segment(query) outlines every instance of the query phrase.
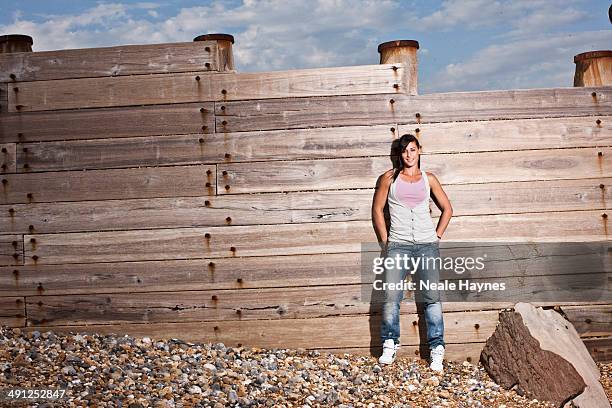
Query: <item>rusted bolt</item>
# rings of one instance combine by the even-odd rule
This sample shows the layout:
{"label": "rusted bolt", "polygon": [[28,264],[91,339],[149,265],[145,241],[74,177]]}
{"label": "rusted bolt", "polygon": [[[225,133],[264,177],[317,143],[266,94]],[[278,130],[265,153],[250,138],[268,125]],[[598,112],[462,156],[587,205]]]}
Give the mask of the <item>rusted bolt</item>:
{"label": "rusted bolt", "polygon": [[398,89],[399,89],[399,83],[398,85],[397,83],[393,85],[393,88]]}
{"label": "rusted bolt", "polygon": [[419,325],[418,324],[418,323],[416,320],[412,322],[413,326]]}
{"label": "rusted bolt", "polygon": [[604,184],[600,184],[599,187],[600,189],[604,189],[605,187],[605,185]]}
{"label": "rusted bolt", "polygon": [[199,143],[204,143],[204,139],[203,138],[199,138]]}
{"label": "rusted bolt", "polygon": [[12,73],[9,75],[12,80],[16,80],[16,75]]}
{"label": "rusted bolt", "polygon": [[201,114],[202,113],[206,112],[206,109],[202,107],[200,109]]}
{"label": "rusted bolt", "polygon": [[223,111],[225,111],[226,107],[225,106],[221,106],[220,109]]}
{"label": "rusted bolt", "polygon": [[206,52],[210,52],[210,47],[208,46],[206,46],[205,49]]}
{"label": "rusted bolt", "polygon": [[394,133],[396,129],[393,127],[391,127],[390,130],[393,134]]}
{"label": "rusted bolt", "polygon": [[28,228],[30,231],[34,230],[34,226],[33,225],[29,225]]}
{"label": "rusted bolt", "polygon": [[13,270],[13,274],[14,276],[18,276],[19,275],[19,271],[17,270]]}
{"label": "rusted bolt", "polygon": [[24,105],[19,104],[14,107],[18,110],[21,110],[22,109]]}
{"label": "rusted bolt", "polygon": [[226,221],[229,222],[233,221],[232,220],[231,217],[227,216],[229,217],[226,217]]}
{"label": "rusted bolt", "polygon": [[214,329],[213,327],[214,331],[218,331],[219,329],[219,327],[218,326],[214,326]]}
{"label": "rusted bolt", "polygon": [[590,318],[586,318],[585,321],[588,325],[589,324],[593,322],[592,321]]}
{"label": "rusted bolt", "polygon": [[230,190],[230,186],[229,185],[225,185],[225,190]]}
{"label": "rusted bolt", "polygon": [[211,187],[211,183],[209,182],[208,182],[204,185],[207,187]]}
{"label": "rusted bolt", "polygon": [[242,313],[240,309],[237,309],[236,312],[236,314],[240,315]]}
{"label": "rusted bolt", "polygon": [[36,239],[35,238],[31,238],[30,241],[31,243],[35,243],[36,241]]}
{"label": "rusted bolt", "polygon": [[480,326],[477,322],[474,326],[476,330],[477,328],[477,331],[480,327]]}
{"label": "rusted bolt", "polygon": [[7,149],[4,147],[3,146],[1,150],[2,152],[3,153],[7,153]]}
{"label": "rusted bolt", "polygon": [[221,93],[225,95],[226,93],[227,95],[227,92],[224,88],[223,90],[222,88]]}
{"label": "rusted bolt", "polygon": [[12,246],[16,248],[18,244],[18,242],[16,241],[12,241]]}
{"label": "rusted bolt", "polygon": [[3,170],[6,170],[7,166],[6,163],[3,163],[1,167],[2,167]]}
{"label": "rusted bolt", "polygon": [[227,153],[226,152],[224,157],[227,159],[231,158],[231,154]]}
{"label": "rusted bolt", "polygon": [[211,238],[211,234],[209,233],[205,233],[205,237],[206,239],[210,239]]}
{"label": "rusted bolt", "polygon": [[210,68],[211,64],[207,62],[206,64],[205,62],[205,67],[208,68]]}
{"label": "rusted bolt", "polygon": [[23,133],[22,132],[18,132],[20,133],[17,133],[17,135],[19,138],[23,137]]}
{"label": "rusted bolt", "polygon": [[237,283],[243,283],[243,282],[242,278],[237,278]]}
{"label": "rusted bolt", "polygon": [[33,258],[32,259],[35,261],[39,258],[37,257],[39,256],[35,255],[31,257]]}
{"label": "rusted bolt", "polygon": [[472,358],[468,356],[466,359],[466,361],[471,362],[472,360]]}
{"label": "rusted bolt", "polygon": [[11,215],[14,214],[15,211],[14,208],[9,208],[9,210],[8,210]]}
{"label": "rusted bolt", "polygon": [[209,169],[207,169],[206,173],[207,175],[211,175],[212,173],[213,172]]}
{"label": "rusted bolt", "polygon": [[218,298],[217,295],[212,295],[211,299],[215,301],[219,299]]}
{"label": "rusted bolt", "polygon": [[2,182],[3,184],[7,184],[8,182],[8,180],[4,178],[3,177]]}
{"label": "rusted bolt", "polygon": [[18,87],[14,87],[13,90],[14,92],[18,92],[19,90],[19,88]]}
{"label": "rusted bolt", "polygon": [[601,156],[599,157],[603,156],[603,152],[599,151],[598,154],[598,156]]}
{"label": "rusted bolt", "polygon": [[28,152],[28,148],[27,147],[23,147],[23,152]]}
{"label": "rusted bolt", "polygon": [[227,174],[227,170],[226,172],[225,170],[221,173],[225,176],[227,176],[228,172]]}
{"label": "rusted bolt", "polygon": [[205,206],[208,207],[212,204],[210,202],[209,200],[205,200]]}
{"label": "rusted bolt", "polygon": [[213,262],[209,262],[208,266],[211,267],[215,267],[215,263]]}
{"label": "rusted bolt", "polygon": [[196,81],[200,81],[200,76],[196,76],[195,79]]}
{"label": "rusted bolt", "polygon": [[420,128],[416,128],[415,131],[415,133],[419,133],[420,132]]}
{"label": "rusted bolt", "polygon": [[19,255],[16,253],[14,253],[13,256],[14,259],[18,260],[19,259]]}
{"label": "rusted bolt", "polygon": [[597,119],[596,122],[597,125],[600,125],[601,124],[601,120],[599,119]]}
{"label": "rusted bolt", "polygon": [[603,213],[602,216],[602,218],[607,219],[608,217],[607,213]]}
{"label": "rusted bolt", "polygon": [[392,104],[396,103],[395,102],[395,100],[394,99],[390,99],[389,103]]}
{"label": "rusted bolt", "polygon": [[397,71],[398,69],[398,67],[396,66],[392,66],[392,70]]}
{"label": "rusted bolt", "polygon": [[204,125],[201,127],[202,131],[206,131],[207,130],[207,126],[205,125]]}
{"label": "rusted bolt", "polygon": [[43,304],[43,303],[44,302],[40,301],[37,303],[40,308]]}
{"label": "rusted bolt", "polygon": [[420,118],[421,116],[421,114],[417,112],[415,115],[416,118]]}
{"label": "rusted bolt", "polygon": [[596,92],[592,92],[591,95],[591,96],[595,98],[597,96]]}
{"label": "rusted bolt", "polygon": [[236,252],[236,248],[232,246],[231,248],[230,246],[230,251],[232,252]]}
{"label": "rusted bolt", "polygon": [[28,167],[29,169],[29,165],[30,164],[26,163],[22,166],[27,169]]}
{"label": "rusted bolt", "polygon": [[27,197],[28,199],[32,199],[33,198],[33,194],[31,193],[27,193]]}
{"label": "rusted bolt", "polygon": [[227,121],[224,120],[221,122],[223,126],[227,125]]}

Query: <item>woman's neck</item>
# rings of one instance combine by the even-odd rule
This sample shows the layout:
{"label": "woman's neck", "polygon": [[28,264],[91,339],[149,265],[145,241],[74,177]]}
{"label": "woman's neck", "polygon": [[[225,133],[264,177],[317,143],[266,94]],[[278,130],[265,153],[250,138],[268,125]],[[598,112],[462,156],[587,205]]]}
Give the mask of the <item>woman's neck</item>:
{"label": "woman's neck", "polygon": [[407,176],[413,176],[420,175],[421,173],[419,168],[415,166],[411,167],[406,167],[402,170],[402,174],[403,174]]}

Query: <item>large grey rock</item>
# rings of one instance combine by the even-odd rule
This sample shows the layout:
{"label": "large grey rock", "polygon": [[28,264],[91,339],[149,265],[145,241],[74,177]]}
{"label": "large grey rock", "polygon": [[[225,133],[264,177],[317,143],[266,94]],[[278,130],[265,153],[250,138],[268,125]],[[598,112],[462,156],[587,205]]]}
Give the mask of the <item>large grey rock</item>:
{"label": "large grey rock", "polygon": [[515,387],[519,388],[530,396],[539,400],[548,400],[561,407],[600,408],[611,407],[600,381],[600,374],[596,365],[572,324],[556,311],[537,308],[528,303],[517,303],[512,311],[504,311],[499,314],[500,321],[494,333],[488,340],[481,354],[481,361],[491,377],[502,386],[509,389]]}

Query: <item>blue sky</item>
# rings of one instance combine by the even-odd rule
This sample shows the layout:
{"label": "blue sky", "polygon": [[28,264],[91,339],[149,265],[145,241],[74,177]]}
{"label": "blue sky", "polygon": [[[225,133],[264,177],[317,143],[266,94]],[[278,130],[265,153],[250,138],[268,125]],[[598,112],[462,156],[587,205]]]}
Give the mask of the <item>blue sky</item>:
{"label": "blue sky", "polygon": [[500,89],[516,89],[572,86],[574,69],[573,56],[581,52],[612,48],[612,25],[608,18],[609,1],[593,0],[522,0],[506,1],[474,0],[421,1],[379,0],[327,0],[305,1],[286,0],[178,1],[38,1],[26,0],[14,1],[0,0],[0,34],[27,34],[34,38],[34,51],[170,42],[189,42],[197,35],[215,32],[232,34],[235,38],[234,53],[238,72],[251,72],[306,68],[378,64],[377,44],[398,38],[419,40],[419,93]]}

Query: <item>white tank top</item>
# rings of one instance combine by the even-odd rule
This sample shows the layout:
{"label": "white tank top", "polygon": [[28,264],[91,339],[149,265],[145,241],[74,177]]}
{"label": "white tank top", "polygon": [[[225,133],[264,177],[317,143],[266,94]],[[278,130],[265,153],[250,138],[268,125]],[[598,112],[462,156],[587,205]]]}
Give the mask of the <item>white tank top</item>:
{"label": "white tank top", "polygon": [[428,178],[426,172],[422,170],[422,178],[424,179],[426,192],[425,199],[413,208],[408,206],[399,199],[396,193],[397,184],[404,181],[400,179],[400,174],[391,185],[388,196],[388,201],[391,223],[388,240],[393,242],[416,243],[435,242],[439,240],[436,233],[435,226],[429,211],[430,193],[430,187]]}

